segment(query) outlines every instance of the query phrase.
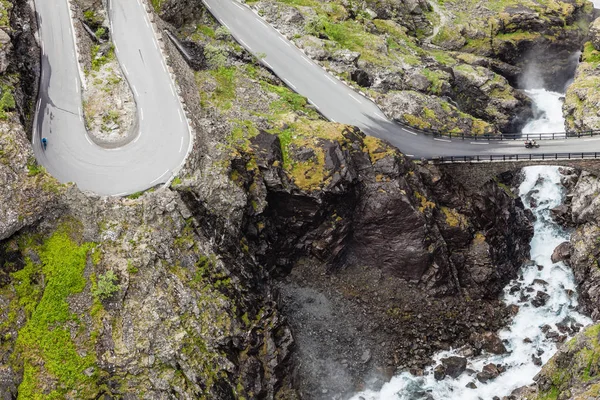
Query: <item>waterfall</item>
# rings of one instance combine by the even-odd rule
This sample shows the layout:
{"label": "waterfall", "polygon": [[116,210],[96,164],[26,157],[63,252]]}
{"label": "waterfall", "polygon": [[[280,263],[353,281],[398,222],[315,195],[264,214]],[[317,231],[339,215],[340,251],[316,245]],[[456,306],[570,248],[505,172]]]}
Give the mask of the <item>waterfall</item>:
{"label": "waterfall", "polygon": [[562,107],[564,94],[550,91],[543,89],[529,89],[524,91],[531,98],[533,102],[534,119],[528,122],[522,130],[523,134],[565,133],[564,123],[562,111]]}

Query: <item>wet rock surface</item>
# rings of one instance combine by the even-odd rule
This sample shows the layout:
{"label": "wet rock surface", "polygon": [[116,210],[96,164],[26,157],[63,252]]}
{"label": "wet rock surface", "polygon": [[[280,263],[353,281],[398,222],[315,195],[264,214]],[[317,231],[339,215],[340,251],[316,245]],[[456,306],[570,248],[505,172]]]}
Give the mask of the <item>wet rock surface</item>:
{"label": "wet rock surface", "polygon": [[564,242],[557,246],[554,250],[551,259],[553,263],[562,262],[568,263],[571,255],[572,249],[570,242]]}
{"label": "wet rock surface", "polygon": [[599,371],[595,360],[595,355],[598,350],[599,341],[599,325],[594,325],[585,329],[565,345],[552,357],[535,378],[535,384],[530,387],[521,388],[514,392],[512,397],[518,400],[531,399],[537,399],[547,397],[551,393],[558,398],[568,400],[597,398],[597,388],[600,381]]}
{"label": "wet rock surface", "polygon": [[600,254],[600,249],[597,238],[600,233],[600,204],[597,199],[596,190],[600,190],[600,179],[584,171],[580,173],[578,180],[569,192],[568,197],[570,201],[568,205],[572,216],[572,221],[577,225],[570,241],[571,252],[570,261],[578,286],[580,307],[596,321],[600,317],[600,311],[598,307],[600,299],[600,276],[596,263],[596,259]]}

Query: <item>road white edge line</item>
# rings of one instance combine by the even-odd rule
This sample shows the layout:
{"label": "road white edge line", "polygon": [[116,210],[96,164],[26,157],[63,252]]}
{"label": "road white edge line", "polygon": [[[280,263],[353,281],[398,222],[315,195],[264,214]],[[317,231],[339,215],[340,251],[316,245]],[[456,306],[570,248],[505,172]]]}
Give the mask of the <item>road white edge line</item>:
{"label": "road white edge line", "polygon": [[432,140],[438,141],[451,143],[453,141],[446,139],[435,138]]}
{"label": "road white edge line", "polygon": [[168,168],[164,173],[162,173],[159,177],[154,180],[149,183],[152,184],[160,180],[165,174],[169,172]]}
{"label": "road white edge line", "polygon": [[360,104],[362,104],[362,101],[356,97],[351,93],[348,93],[348,95]]}
{"label": "road white edge line", "polygon": [[286,79],[284,79],[285,83],[289,86],[293,88],[295,90],[296,90],[296,86],[294,85]]}

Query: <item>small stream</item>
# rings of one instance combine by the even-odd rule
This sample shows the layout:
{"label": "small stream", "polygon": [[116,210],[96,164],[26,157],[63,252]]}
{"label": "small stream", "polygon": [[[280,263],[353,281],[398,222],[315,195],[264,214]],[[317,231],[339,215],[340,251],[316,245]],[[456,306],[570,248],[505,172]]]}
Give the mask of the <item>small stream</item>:
{"label": "small stream", "polygon": [[[437,354],[434,358],[434,364],[426,370],[423,376],[416,376],[406,373],[395,376],[378,391],[369,390],[356,394],[351,400],[486,400],[509,395],[516,388],[533,383],[533,378],[556,351],[561,342],[571,337],[584,326],[591,323],[590,319],[575,311],[577,304],[576,286],[572,272],[563,262],[552,263],[551,256],[556,246],[569,239],[570,233],[555,223],[550,216],[550,210],[563,202],[565,190],[560,181],[561,176],[557,167],[540,166],[524,168],[525,178],[519,188],[519,194],[525,206],[535,214],[534,233],[531,243],[531,263],[523,266],[518,278],[508,284],[504,290],[503,301],[508,305],[518,306],[518,310],[509,326],[497,333],[509,352],[499,355],[484,353],[476,357],[467,358],[467,369],[455,379],[447,376],[439,381],[434,378],[434,370],[442,358],[464,355],[463,349],[455,349]],[[532,89],[527,91],[536,105],[536,119],[524,126],[523,133],[564,132],[561,94],[541,89]],[[502,371],[498,376],[484,383],[477,379],[477,374],[488,364],[493,364]]]}

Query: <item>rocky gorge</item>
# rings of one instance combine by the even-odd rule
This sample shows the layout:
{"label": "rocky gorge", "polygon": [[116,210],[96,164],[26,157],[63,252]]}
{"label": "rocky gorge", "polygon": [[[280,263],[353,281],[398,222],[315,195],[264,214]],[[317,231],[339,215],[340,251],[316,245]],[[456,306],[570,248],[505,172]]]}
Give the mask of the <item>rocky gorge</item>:
{"label": "rocky gorge", "polygon": [[[512,313],[497,297],[527,259],[532,231],[531,215],[514,192],[515,174],[496,178],[471,197],[450,177],[428,163],[416,163],[378,139],[367,137],[353,127],[324,121],[304,99],[291,91],[232,40],[197,1],[167,0],[153,3],[163,27],[172,29],[199,57],[192,71],[170,43],[168,49],[197,133],[196,144],[183,171],[169,188],[157,188],[125,198],[102,198],[81,193],[75,186],[58,184],[36,164],[27,138],[37,78],[35,22],[27,1],[16,0],[0,58],[6,61],[3,78],[12,85],[14,103],[6,99],[0,127],[0,211],[0,393],[4,398],[171,398],[246,399],[343,398],[364,387],[370,379],[382,382],[398,371],[410,370],[419,374],[435,352],[468,343],[476,350],[500,348],[495,333]],[[512,114],[528,115],[528,99],[511,84],[519,77],[520,57],[499,57],[486,48],[469,53],[443,39],[428,4],[369,6],[376,18],[365,9],[331,4],[332,13],[359,16],[374,36],[391,29],[376,42],[408,46],[407,59],[428,63],[405,71],[415,79],[388,85],[381,98],[405,123],[421,124],[410,115],[440,129],[475,129],[494,132],[513,126]],[[582,36],[583,1],[543,7],[539,23],[513,22],[515,31],[530,27],[536,47],[551,34],[568,36],[563,45],[570,49]],[[353,60],[343,72],[375,83],[402,79],[403,73],[383,74],[388,66],[356,68]],[[586,186],[587,200],[571,212],[578,222],[594,222],[589,209],[596,188],[583,177],[574,186]],[[442,120],[404,108],[403,97],[422,99]],[[595,287],[593,283],[581,295],[586,310],[593,314]],[[471,97],[495,106],[476,116],[470,114],[481,107],[469,103]],[[589,265],[576,272],[584,286],[593,271]],[[593,253],[587,248],[571,256],[572,262]],[[517,54],[525,54],[521,36],[515,35]],[[408,26],[397,27],[405,13],[412,15]],[[418,47],[415,37],[439,47]],[[262,2],[254,6],[264,9],[281,5]],[[460,99],[457,93],[477,93]],[[292,24],[298,17],[280,19]]]}

